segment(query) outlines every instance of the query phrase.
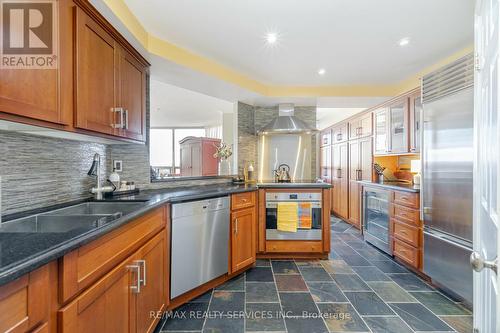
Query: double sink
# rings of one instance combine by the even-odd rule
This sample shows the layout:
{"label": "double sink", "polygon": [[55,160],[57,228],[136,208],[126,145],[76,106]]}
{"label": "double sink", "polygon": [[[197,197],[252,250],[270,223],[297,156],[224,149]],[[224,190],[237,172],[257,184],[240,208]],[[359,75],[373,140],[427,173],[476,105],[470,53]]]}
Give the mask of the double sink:
{"label": "double sink", "polygon": [[0,224],[0,233],[64,233],[78,230],[87,231],[101,227],[123,216],[131,213],[144,206],[146,202],[87,202],[71,206],[58,209],[44,213],[30,216],[6,222]]}

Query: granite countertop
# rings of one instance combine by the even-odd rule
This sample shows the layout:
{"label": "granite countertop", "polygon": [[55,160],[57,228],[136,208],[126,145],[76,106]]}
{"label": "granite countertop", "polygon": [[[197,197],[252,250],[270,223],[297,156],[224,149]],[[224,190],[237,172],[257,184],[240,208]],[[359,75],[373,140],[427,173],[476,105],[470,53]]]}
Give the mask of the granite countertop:
{"label": "granite countertop", "polygon": [[[131,201],[142,202],[136,210],[100,227],[88,229],[79,228],[61,232],[4,232],[0,231],[0,285],[7,283],[51,261],[61,257],[67,253],[133,220],[151,210],[164,204],[228,195],[234,193],[253,191],[258,188],[254,185],[217,184],[219,185],[207,185],[194,187],[152,190],[146,190],[134,195],[110,199],[114,201]],[[53,208],[44,210],[30,211],[25,214],[27,216],[54,210]],[[16,214],[15,218],[20,218],[22,214]],[[74,202],[65,206],[68,206],[80,203]]]}
{"label": "granite countertop", "polygon": [[358,181],[360,184],[365,185],[390,189],[409,192],[418,193],[420,192],[420,187],[419,185],[409,184],[394,182],[389,182],[379,183],[367,181]]}

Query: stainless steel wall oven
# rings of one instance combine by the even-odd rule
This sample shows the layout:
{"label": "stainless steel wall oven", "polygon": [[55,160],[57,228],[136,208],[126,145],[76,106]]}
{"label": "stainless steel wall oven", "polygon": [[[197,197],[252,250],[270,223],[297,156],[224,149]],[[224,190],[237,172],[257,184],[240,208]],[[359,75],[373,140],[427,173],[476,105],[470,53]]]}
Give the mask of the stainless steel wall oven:
{"label": "stainless steel wall oven", "polygon": [[[291,192],[268,192],[266,195],[266,240],[322,240],[322,196],[321,192],[299,192],[295,193]],[[296,232],[288,232],[278,230],[278,206],[280,202],[287,202],[310,203],[311,209],[311,217],[312,221],[310,229],[298,228]]]}

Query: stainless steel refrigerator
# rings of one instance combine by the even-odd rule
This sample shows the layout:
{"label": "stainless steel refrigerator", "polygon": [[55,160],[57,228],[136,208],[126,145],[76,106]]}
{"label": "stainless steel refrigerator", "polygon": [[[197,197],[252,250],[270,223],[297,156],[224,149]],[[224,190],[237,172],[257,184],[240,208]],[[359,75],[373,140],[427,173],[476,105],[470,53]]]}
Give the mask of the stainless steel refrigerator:
{"label": "stainless steel refrigerator", "polygon": [[469,55],[425,76],[422,82],[423,124],[422,147],[422,176],[421,197],[422,217],[424,221],[424,271],[436,284],[472,304],[473,274],[468,260],[472,250],[473,191],[473,123],[474,119],[473,90],[473,56]]}

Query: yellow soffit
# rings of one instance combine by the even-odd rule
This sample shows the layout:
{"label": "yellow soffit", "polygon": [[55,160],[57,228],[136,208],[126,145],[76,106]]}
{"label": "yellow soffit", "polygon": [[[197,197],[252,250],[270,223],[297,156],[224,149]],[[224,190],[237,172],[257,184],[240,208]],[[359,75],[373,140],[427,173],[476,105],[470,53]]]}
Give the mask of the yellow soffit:
{"label": "yellow soffit", "polygon": [[473,46],[468,47],[448,57],[410,77],[396,84],[384,85],[325,86],[274,86],[261,83],[214,61],[193,53],[148,33],[123,0],[102,0],[106,4],[148,52],[173,62],[236,85],[264,96],[275,97],[317,97],[340,96],[395,96],[419,86],[421,77],[428,73],[469,53],[473,52]]}

